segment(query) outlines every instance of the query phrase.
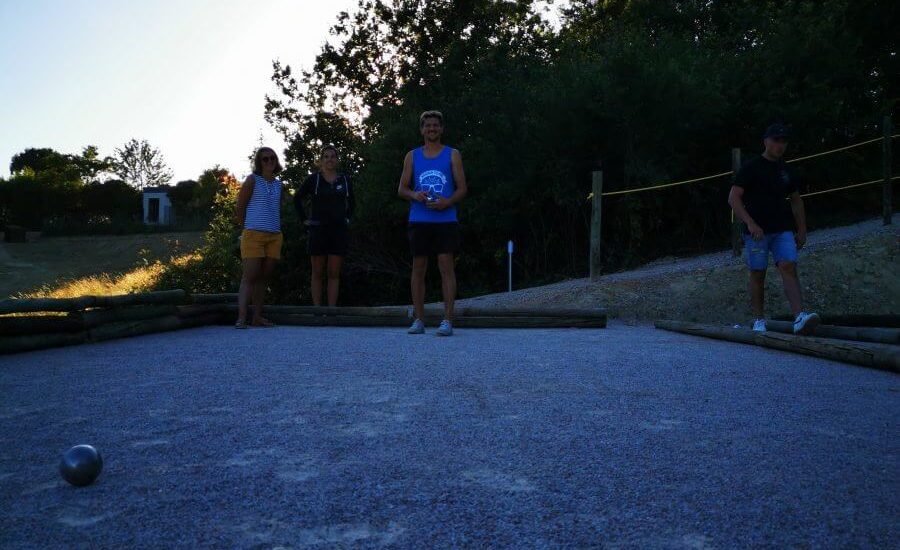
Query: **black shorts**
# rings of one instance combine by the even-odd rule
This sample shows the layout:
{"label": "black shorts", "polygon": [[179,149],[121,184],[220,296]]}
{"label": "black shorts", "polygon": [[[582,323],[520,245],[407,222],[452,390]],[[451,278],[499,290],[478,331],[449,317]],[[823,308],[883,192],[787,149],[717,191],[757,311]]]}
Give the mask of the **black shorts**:
{"label": "black shorts", "polygon": [[441,254],[458,252],[460,245],[459,225],[455,222],[448,223],[410,223],[407,230],[412,256],[431,256]]}
{"label": "black shorts", "polygon": [[341,224],[336,225],[331,225],[309,226],[308,235],[308,253],[312,256],[323,256],[327,255],[342,256],[346,256],[349,248],[349,237],[348,226]]}

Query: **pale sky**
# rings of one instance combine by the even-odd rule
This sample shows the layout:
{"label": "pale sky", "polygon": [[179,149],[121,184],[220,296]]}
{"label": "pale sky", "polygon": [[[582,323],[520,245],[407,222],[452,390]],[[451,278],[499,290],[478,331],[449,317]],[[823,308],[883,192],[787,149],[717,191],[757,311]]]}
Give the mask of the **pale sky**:
{"label": "pale sky", "polygon": [[10,157],[28,147],[49,147],[64,153],[79,153],[86,144],[98,145],[101,155],[110,155],[130,138],[146,139],[161,151],[176,181],[197,178],[204,169],[220,164],[241,177],[249,172],[247,157],[257,146],[261,132],[265,142],[281,153],[284,143],[263,119],[265,94],[273,92],[271,60],[278,59],[295,69],[310,68],[340,10],[355,10],[356,0],[156,0],[152,1],[72,0],[0,0],[0,176],[8,177]]}

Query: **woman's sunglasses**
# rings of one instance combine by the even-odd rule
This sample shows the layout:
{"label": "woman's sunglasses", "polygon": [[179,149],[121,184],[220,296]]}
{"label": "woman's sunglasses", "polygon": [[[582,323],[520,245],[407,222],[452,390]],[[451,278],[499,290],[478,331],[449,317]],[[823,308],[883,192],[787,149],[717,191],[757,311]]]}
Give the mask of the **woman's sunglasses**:
{"label": "woman's sunglasses", "polygon": [[260,158],[261,162],[272,162],[276,161],[276,157],[272,156],[264,156]]}

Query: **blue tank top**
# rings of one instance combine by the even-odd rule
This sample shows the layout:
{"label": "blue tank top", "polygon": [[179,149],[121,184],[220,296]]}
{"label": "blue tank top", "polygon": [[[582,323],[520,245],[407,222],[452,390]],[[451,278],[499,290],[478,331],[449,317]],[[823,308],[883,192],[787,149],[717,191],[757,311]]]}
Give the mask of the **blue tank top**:
{"label": "blue tank top", "polygon": [[280,208],[282,184],[277,178],[270,182],[257,174],[253,174],[254,180],[254,186],[252,195],[246,210],[244,228],[254,230],[275,233],[281,232],[280,217]]}
{"label": "blue tank top", "polygon": [[[421,191],[449,198],[456,191],[452,173],[451,162],[453,148],[445,146],[436,158],[426,158],[422,147],[413,150],[413,190],[417,192]],[[457,222],[456,206],[454,205],[442,211],[429,209],[423,203],[416,201],[411,201],[409,217],[409,222],[416,223],[442,223]]]}

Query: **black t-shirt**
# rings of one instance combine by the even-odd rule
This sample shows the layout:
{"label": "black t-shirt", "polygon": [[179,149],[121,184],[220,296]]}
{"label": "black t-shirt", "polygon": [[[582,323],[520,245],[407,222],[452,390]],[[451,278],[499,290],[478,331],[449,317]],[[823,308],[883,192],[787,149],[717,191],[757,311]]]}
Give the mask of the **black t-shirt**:
{"label": "black t-shirt", "polygon": [[321,173],[314,173],[307,177],[294,197],[294,204],[301,221],[305,221],[307,217],[303,204],[304,199],[309,195],[311,204],[311,209],[309,220],[312,225],[345,225],[352,216],[354,205],[354,195],[349,178],[343,174],[339,174],[333,182],[328,182]]}
{"label": "black t-shirt", "polygon": [[[743,202],[752,219],[768,234],[795,230],[795,224],[789,201],[785,200],[790,194],[799,191],[800,187],[796,176],[783,161],[772,161],[760,156],[749,161],[741,167],[734,181],[734,185],[744,190]],[[743,230],[745,234],[749,233],[745,223]]]}

